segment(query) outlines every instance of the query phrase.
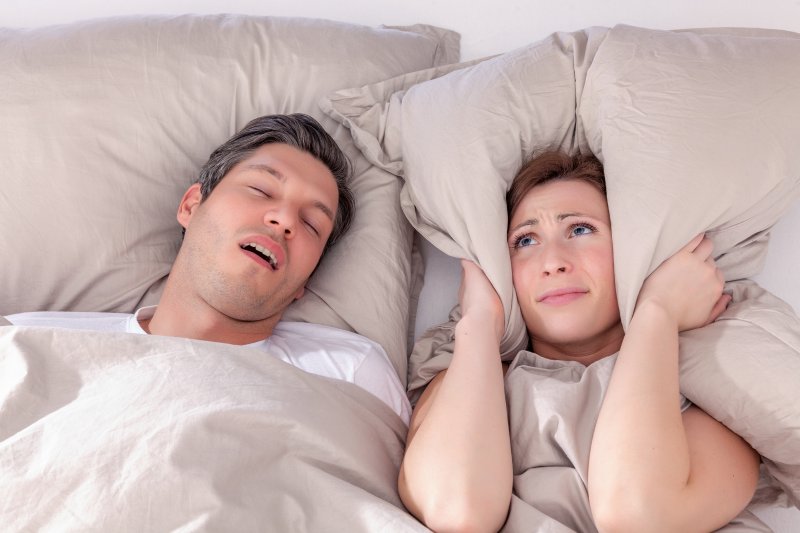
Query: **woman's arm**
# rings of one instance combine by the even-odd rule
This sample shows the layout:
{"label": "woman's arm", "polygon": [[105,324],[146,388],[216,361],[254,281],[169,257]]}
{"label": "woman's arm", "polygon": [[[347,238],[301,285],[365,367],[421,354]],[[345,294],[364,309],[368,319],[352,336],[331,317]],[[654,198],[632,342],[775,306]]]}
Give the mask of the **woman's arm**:
{"label": "woman's arm", "polygon": [[498,296],[481,270],[472,263],[463,261],[464,275],[460,296],[463,316],[456,326],[454,355],[448,370],[439,373],[428,386],[416,406],[411,420],[405,456],[401,467],[398,485],[401,498],[408,509],[430,528],[436,531],[497,531],[504,523],[510,503],[512,479],[511,453],[499,343],[503,333],[504,321],[503,309]]}
{"label": "woman's arm", "polygon": [[720,314],[730,300],[721,294],[723,282],[712,260],[710,240],[697,238],[662,265],[645,283],[618,357],[594,433],[589,465],[589,491],[593,514],[599,529],[609,531],[710,531],[725,525],[742,510],[752,496],[758,476],[758,457],[743,440],[700,410],[693,407],[681,414],[679,404],[678,332],[703,325]]}

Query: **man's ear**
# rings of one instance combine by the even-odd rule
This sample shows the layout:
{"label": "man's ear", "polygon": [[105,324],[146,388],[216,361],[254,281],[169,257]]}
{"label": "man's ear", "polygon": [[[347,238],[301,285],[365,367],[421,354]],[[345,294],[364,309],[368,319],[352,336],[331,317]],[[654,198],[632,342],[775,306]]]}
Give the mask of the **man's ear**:
{"label": "man's ear", "polygon": [[187,228],[190,220],[195,210],[202,200],[202,195],[199,183],[195,183],[187,189],[182,198],[178,208],[177,219],[183,228]]}

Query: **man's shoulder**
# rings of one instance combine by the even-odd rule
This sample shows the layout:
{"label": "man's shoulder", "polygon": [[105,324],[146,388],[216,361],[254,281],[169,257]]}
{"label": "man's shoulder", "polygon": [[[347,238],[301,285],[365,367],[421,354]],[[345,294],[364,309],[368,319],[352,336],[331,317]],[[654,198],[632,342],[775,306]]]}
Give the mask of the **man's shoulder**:
{"label": "man's shoulder", "polygon": [[386,363],[390,365],[388,356],[380,344],[368,338],[353,332],[329,326],[303,322],[288,322],[280,321],[274,329],[268,343],[273,348],[279,348],[298,357],[302,355],[312,357],[327,357],[339,362],[350,361],[356,365],[354,369],[359,367],[367,361],[373,365]]}
{"label": "man's shoulder", "polygon": [[366,347],[366,346],[382,350],[379,344],[366,337],[353,332],[329,326],[304,322],[294,322],[282,321],[277,324],[272,333],[273,337],[282,338],[288,340],[294,340],[314,342],[335,343],[343,346]]}

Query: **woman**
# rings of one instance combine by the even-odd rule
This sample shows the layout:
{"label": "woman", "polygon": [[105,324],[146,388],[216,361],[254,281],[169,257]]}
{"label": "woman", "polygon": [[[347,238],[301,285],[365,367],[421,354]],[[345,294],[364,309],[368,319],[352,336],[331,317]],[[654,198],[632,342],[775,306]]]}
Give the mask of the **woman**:
{"label": "woman", "polygon": [[[508,238],[514,285],[533,348],[539,356],[557,361],[576,361],[588,366],[609,356],[617,356],[590,445],[587,487],[593,520],[600,531],[709,531],[725,525],[746,506],[756,487],[759,458],[746,442],[698,408],[679,401],[678,364],[678,333],[710,323],[722,313],[731,299],[722,293],[723,280],[712,259],[712,242],[700,235],[651,273],[644,284],[626,334],[622,329],[615,291],[611,234],[602,167],[597,158],[550,152],[537,157],[522,168],[508,193],[509,223]],[[510,503],[512,477],[511,454],[499,344],[504,330],[503,307],[491,284],[476,265],[463,260],[464,275],[459,296],[463,316],[456,326],[453,363],[431,381],[415,407],[399,481],[400,494],[408,509],[433,530],[497,531],[504,523]]]}

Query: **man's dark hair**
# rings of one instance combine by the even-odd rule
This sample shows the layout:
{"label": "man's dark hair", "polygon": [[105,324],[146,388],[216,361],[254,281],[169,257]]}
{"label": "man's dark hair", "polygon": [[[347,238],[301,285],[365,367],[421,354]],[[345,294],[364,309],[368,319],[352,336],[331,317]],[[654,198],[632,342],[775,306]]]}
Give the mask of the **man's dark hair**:
{"label": "man's dark hair", "polygon": [[263,145],[274,143],[283,143],[308,153],[327,166],[336,181],[338,192],[338,204],[333,228],[325,247],[325,252],[346,232],[353,219],[355,206],[353,195],[347,183],[352,170],[350,161],[333,139],[315,119],[305,114],[298,113],[287,115],[268,115],[254,119],[210,155],[209,159],[202,168],[197,182],[201,185],[202,201],[205,201],[217,185],[234,166],[242,161]]}

